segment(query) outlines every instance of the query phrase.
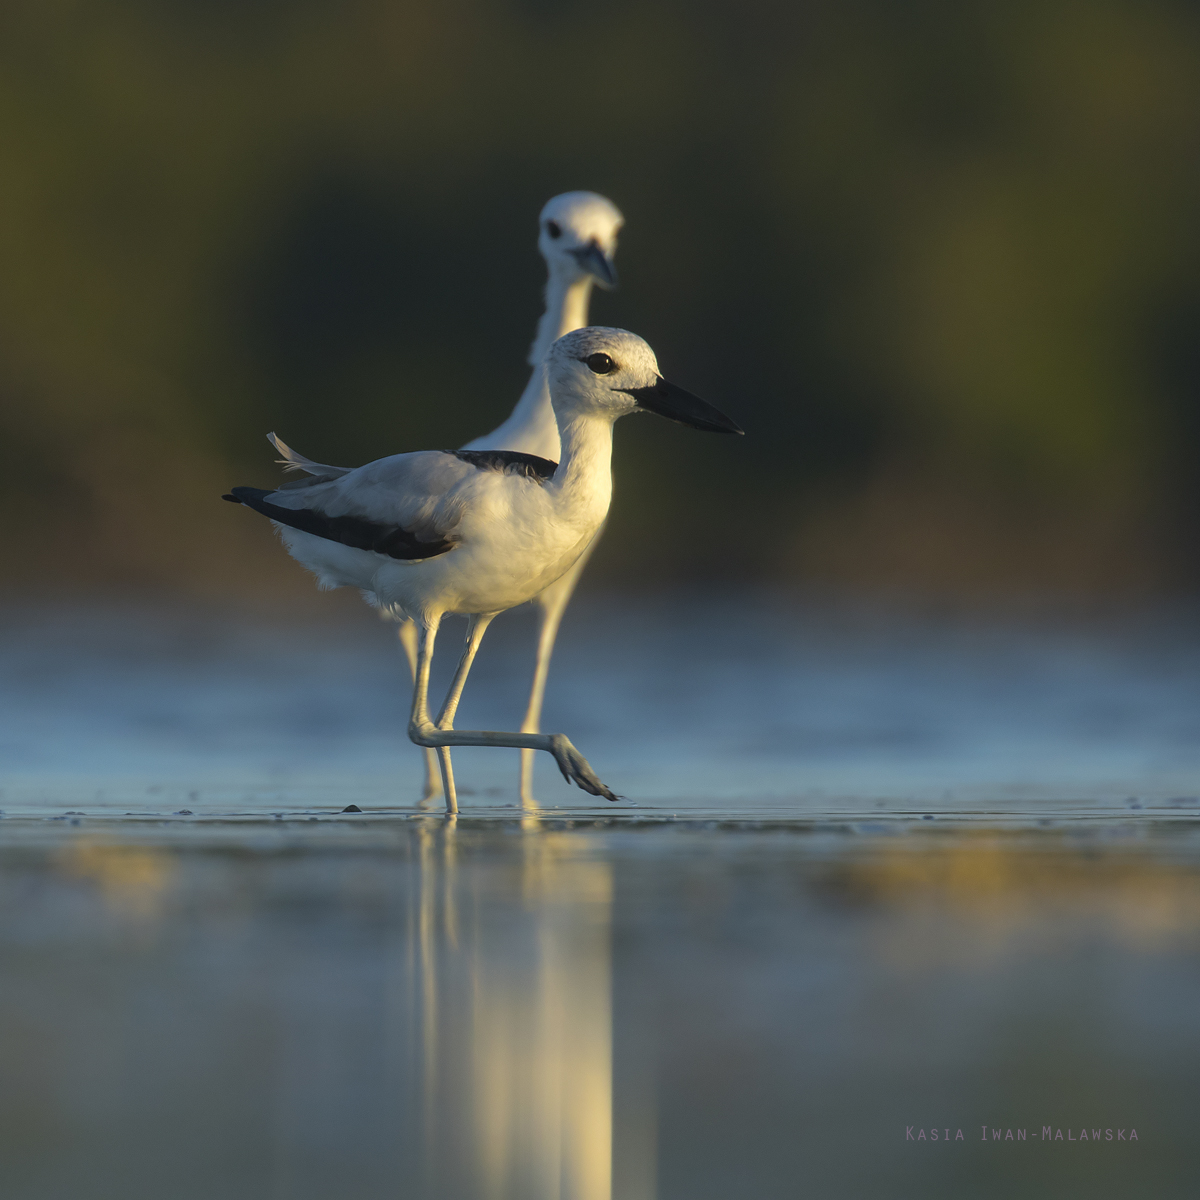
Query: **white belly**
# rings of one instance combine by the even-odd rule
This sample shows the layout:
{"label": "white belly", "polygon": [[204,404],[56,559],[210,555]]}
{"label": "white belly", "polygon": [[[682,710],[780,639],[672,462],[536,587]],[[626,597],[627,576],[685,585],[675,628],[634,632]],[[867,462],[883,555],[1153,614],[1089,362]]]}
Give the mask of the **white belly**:
{"label": "white belly", "polygon": [[280,527],[284,542],[292,556],[315,574],[322,589],[351,586],[371,595],[379,606],[398,609],[413,617],[432,612],[466,614],[503,611],[529,601],[569,570],[589,544],[599,524],[581,530],[559,526],[551,536],[525,537],[508,528],[488,539],[468,536],[450,551],[427,560],[406,561],[350,547],[288,527]]}

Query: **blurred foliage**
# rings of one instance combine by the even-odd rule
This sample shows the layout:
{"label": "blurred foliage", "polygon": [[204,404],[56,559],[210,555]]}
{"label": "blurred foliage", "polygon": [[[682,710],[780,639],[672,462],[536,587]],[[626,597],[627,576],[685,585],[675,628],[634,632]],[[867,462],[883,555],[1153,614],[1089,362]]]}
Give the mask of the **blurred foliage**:
{"label": "blurred foliage", "polygon": [[1150,587],[1187,582],[1199,525],[1200,319],[1200,12],[1166,0],[953,0],[705,3],[441,0],[9,0],[0,10],[0,442],[9,582],[57,587],[64,559],[77,585],[130,582],[253,588],[299,580],[264,528],[216,499],[227,485],[276,479],[264,433],[272,428],[313,458],[354,464],[389,451],[459,444],[500,422],[521,390],[543,280],[534,219],[547,196],[576,187],[605,192],[626,212],[619,293],[596,296],[592,318],[646,335],[669,375],[732,412],[749,431],[738,444],[645,420],[619,429],[613,521],[592,575],[647,579],[719,573],[939,588]]}

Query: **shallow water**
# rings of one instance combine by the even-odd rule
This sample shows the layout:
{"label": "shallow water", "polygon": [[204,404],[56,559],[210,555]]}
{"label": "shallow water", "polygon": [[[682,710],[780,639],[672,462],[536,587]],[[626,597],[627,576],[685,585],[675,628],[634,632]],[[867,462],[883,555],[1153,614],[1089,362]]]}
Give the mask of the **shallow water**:
{"label": "shallow water", "polygon": [[5,1119],[0,1124],[6,1197],[503,1197],[511,1200],[770,1197],[1194,1196],[1195,1120],[1200,974],[1200,826],[1181,822],[1039,833],[917,827],[892,836],[835,829],[714,830],[681,824],[576,824],[349,818],[320,821],[6,823],[0,855],[0,1037]]}
{"label": "shallow water", "polygon": [[[642,604],[615,597],[579,602],[568,615],[548,691],[544,727],[566,731],[613,789],[630,800],[613,811],[792,817],[866,812],[1091,817],[1153,808],[1164,817],[1200,806],[1200,615],[1189,613],[1037,624],[904,615],[774,601]],[[420,793],[420,758],[406,738],[408,679],[391,626],[377,620],[353,597],[336,596],[325,622],[239,617],[220,611],[110,608],[0,611],[0,809],[33,815],[69,808],[103,814],[193,812],[199,815],[336,810],[352,802],[365,808],[410,809]],[[520,719],[530,666],[529,614],[506,614],[490,632],[459,711],[458,727],[514,728]],[[468,748],[454,753],[466,809],[498,809],[515,803],[516,752]],[[548,809],[592,808],[594,799],[564,784],[548,756],[540,755],[538,798]],[[440,640],[439,672],[444,683],[456,661],[462,623],[448,622]]]}
{"label": "shallow water", "polygon": [[[1097,621],[1085,627],[925,620],[764,604],[736,631],[699,609],[666,603],[640,613],[600,603],[579,609],[561,651],[547,711],[630,802],[603,807],[544,771],[537,814],[512,809],[515,756],[482,750],[456,756],[467,795],[458,821],[416,810],[419,761],[405,741],[401,665],[388,628],[355,613],[318,624],[160,611],[10,612],[0,647],[0,808],[0,1157],[6,1198],[414,1197],[425,1200],[702,1200],[732,1197],[1191,1196],[1195,1192],[1200,973],[1200,645],[1185,616]],[[512,620],[482,661],[459,724],[512,724],[529,629]]]}

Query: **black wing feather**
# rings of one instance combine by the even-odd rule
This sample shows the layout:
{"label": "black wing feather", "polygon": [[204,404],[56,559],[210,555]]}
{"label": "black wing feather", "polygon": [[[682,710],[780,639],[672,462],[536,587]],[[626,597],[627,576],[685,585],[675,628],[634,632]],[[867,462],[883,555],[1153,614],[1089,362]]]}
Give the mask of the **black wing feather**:
{"label": "black wing feather", "polygon": [[449,452],[459,459],[475,466],[479,469],[488,469],[518,474],[543,484],[557,471],[558,463],[527,453],[503,450],[455,450]]}
{"label": "black wing feather", "polygon": [[244,505],[277,522],[350,547],[376,552],[400,560],[426,559],[445,553],[453,548],[454,543],[443,538],[434,542],[422,541],[409,531],[395,525],[387,525],[352,516],[332,517],[312,509],[291,509],[269,503],[263,498],[271,494],[269,490],[247,487],[235,487],[223,499]]}

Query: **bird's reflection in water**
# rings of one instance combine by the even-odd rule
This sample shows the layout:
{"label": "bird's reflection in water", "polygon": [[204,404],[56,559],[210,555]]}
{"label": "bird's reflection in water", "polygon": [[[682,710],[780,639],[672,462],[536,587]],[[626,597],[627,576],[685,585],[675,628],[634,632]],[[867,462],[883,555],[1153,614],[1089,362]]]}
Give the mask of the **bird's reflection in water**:
{"label": "bird's reflection in water", "polygon": [[539,830],[528,818],[520,837],[520,854],[500,865],[471,858],[470,836],[451,818],[423,822],[418,837],[416,937],[425,1188],[431,1195],[452,1189],[451,1179],[482,1200],[609,1200],[612,1194],[612,1092],[611,863],[589,859],[583,839],[570,833]]}
{"label": "bird's reflection in water", "polygon": [[[124,1200],[259,1196],[280,1200],[591,1200],[793,1195],[800,1179],[811,1196],[982,1196],[997,1160],[921,1167],[902,1138],[916,1096],[965,1114],[995,1105],[999,1079],[1013,1111],[1076,1114],[1110,1112],[1155,1144],[1153,1193],[1142,1186],[1146,1159],[1105,1159],[1109,1195],[1194,1195],[1194,1066],[1200,1059],[1194,997],[1200,942],[1200,823],[1193,819],[1031,829],[898,823],[861,833],[839,826],[725,830],[661,823],[570,829],[562,815],[511,821],[472,818],[250,823],[0,821],[0,1050],[16,1116],[0,1125],[4,1196],[93,1196],[98,1178]],[[1062,1167],[1025,1155],[1008,1166],[1016,1195],[1059,1195]]]}

